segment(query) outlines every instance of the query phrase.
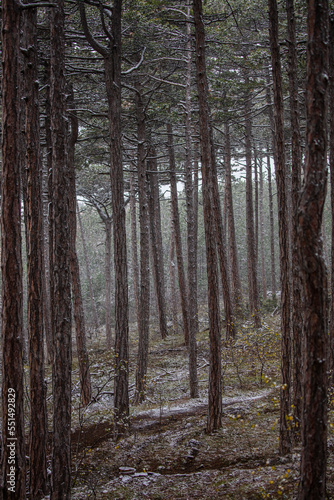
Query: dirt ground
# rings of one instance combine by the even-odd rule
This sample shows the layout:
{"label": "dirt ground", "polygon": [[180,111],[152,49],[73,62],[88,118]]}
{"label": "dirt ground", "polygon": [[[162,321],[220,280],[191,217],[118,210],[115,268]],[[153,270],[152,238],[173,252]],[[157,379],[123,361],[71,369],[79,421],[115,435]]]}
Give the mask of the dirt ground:
{"label": "dirt ground", "polygon": [[[113,386],[112,353],[105,350],[103,331],[98,337],[93,336],[89,343],[94,400],[85,410],[80,405],[80,392],[77,366],[74,361],[73,419],[72,448],[73,478],[72,499],[149,499],[153,500],[194,499],[219,499],[248,500],[268,498],[294,499],[298,488],[299,468],[299,450],[298,443],[289,457],[278,456],[279,378],[279,362],[280,344],[278,318],[269,314],[260,330],[254,330],[249,322],[239,323],[237,340],[231,344],[222,343],[223,416],[221,429],[209,435],[206,431],[209,352],[208,333],[203,323],[198,339],[198,370],[200,393],[199,399],[190,399],[188,387],[188,355],[181,336],[172,334],[165,340],[160,340],[157,328],[151,330],[148,377],[146,385],[147,397],[143,404],[131,407],[130,427],[126,436],[116,442],[113,438]],[[334,414],[330,401],[328,446],[329,452],[327,490],[329,499],[334,497],[334,463],[332,457],[334,446]],[[135,327],[130,334],[130,396],[134,395],[134,379],[137,346]]]}

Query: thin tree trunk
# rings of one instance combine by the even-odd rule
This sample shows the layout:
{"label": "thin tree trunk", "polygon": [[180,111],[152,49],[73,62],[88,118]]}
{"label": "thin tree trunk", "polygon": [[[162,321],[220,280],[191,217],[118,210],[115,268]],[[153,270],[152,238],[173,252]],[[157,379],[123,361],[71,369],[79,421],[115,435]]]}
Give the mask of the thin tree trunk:
{"label": "thin tree trunk", "polygon": [[264,237],[264,227],[263,204],[263,167],[262,163],[263,161],[262,156],[259,160],[259,171],[260,193],[259,207],[260,225],[260,237],[261,259],[261,265],[262,283],[263,299],[266,300],[267,296],[266,272],[265,269],[265,260]]}
{"label": "thin tree trunk", "polygon": [[[272,294],[274,298],[276,295],[276,271],[275,256],[274,233],[273,201],[272,186],[271,167],[269,150],[269,146],[267,143],[267,160],[268,182],[269,199],[270,221],[270,230],[271,252],[271,272]],[[268,63],[268,67],[266,71],[266,99],[268,108],[268,112],[269,120],[271,131],[271,142],[273,154],[274,162],[276,166],[277,160],[276,148],[275,133],[275,125],[271,93],[271,89],[270,87],[271,83],[269,69],[269,61]]]}
{"label": "thin tree trunk", "polygon": [[138,187],[139,205],[140,241],[140,286],[139,309],[139,319],[138,332],[139,336],[136,379],[135,404],[139,404],[145,399],[147,366],[148,358],[149,332],[150,296],[150,277],[149,256],[150,252],[149,223],[149,209],[147,193],[147,179],[145,153],[146,129],[145,122],[146,118],[145,113],[145,108],[140,91],[140,86],[137,84],[136,103],[137,133],[138,146],[137,152]]}
{"label": "thin tree trunk", "polygon": [[24,12],[23,21],[23,38],[20,45],[26,50],[23,62],[24,95],[25,109],[24,124],[26,147],[26,159],[25,163],[26,177],[26,189],[25,194],[27,262],[28,288],[28,328],[29,350],[30,388],[30,406],[31,410],[29,443],[30,481],[29,487],[30,497],[38,500],[44,498],[47,492],[47,473],[46,452],[47,430],[46,389],[44,376],[43,309],[41,305],[44,299],[43,295],[42,276],[43,268],[42,264],[43,250],[43,220],[41,187],[42,181],[41,172],[39,114],[38,69],[37,42],[37,9],[30,9]]}
{"label": "thin tree trunk", "polygon": [[[252,186],[252,169],[251,146],[251,104],[249,94],[246,98],[245,108],[246,120],[246,135],[245,139],[246,147],[246,223],[247,245],[247,260],[248,274],[249,296],[249,301],[250,311],[254,319],[254,326],[258,329],[261,325],[260,308],[259,297],[256,258],[255,247],[253,199]],[[249,85],[248,76],[246,74],[245,82],[247,86]]]}
{"label": "thin tree trunk", "polygon": [[272,188],[271,164],[270,161],[269,148],[268,147],[267,158],[267,165],[268,187],[269,204],[270,226],[270,239],[271,271],[271,279],[272,297],[276,297],[276,286],[275,253],[274,225],[273,199]]}
{"label": "thin tree trunk", "polygon": [[159,193],[159,184],[156,154],[155,150],[152,146],[149,150],[149,157],[147,163],[149,183],[150,188],[149,191],[150,222],[153,260],[153,271],[159,318],[160,332],[162,338],[166,338],[167,334],[166,308],[164,275],[163,262],[163,250],[161,228],[161,219]]}
{"label": "thin tree trunk", "polygon": [[79,226],[81,239],[83,247],[84,259],[86,271],[87,280],[88,280],[90,300],[93,316],[94,326],[97,331],[99,323],[97,311],[96,304],[93,291],[91,271],[90,268],[88,256],[86,240],[83,226],[80,211],[78,201],[76,204],[76,210]]}
{"label": "thin tree trunk", "polygon": [[134,182],[134,175],[135,174],[131,173],[130,180],[130,204],[131,226],[131,248],[132,268],[133,280],[134,294],[136,310],[137,323],[139,326],[139,269],[138,262],[137,239],[137,225],[136,206],[136,202]]}
{"label": "thin tree trunk", "polygon": [[52,142],[52,181],[53,213],[53,295],[51,299],[53,303],[54,339],[53,374],[53,400],[54,404],[51,491],[51,500],[65,500],[70,499],[71,480],[71,366],[72,362],[71,313],[70,244],[69,219],[69,191],[67,171],[66,123],[65,82],[64,74],[65,68],[65,23],[64,0],[56,0],[57,7],[53,8],[51,14],[51,122]]}
{"label": "thin tree trunk", "polygon": [[201,0],[193,0],[193,8],[195,29],[196,51],[196,73],[199,107],[202,180],[202,185],[204,220],[207,266],[208,294],[209,327],[210,349],[209,384],[207,429],[209,433],[221,427],[222,419],[222,397],[221,374],[221,348],[220,325],[218,274],[218,267],[216,249],[216,231],[213,194],[213,180],[214,176],[211,149],[213,145],[210,139],[210,115],[208,103],[208,84],[206,74],[205,45],[205,34]]}
{"label": "thin tree trunk", "polygon": [[170,292],[171,310],[174,334],[177,335],[178,333],[178,322],[177,303],[177,299],[176,295],[177,291],[176,289],[175,262],[175,238],[173,216],[173,210],[171,210],[171,216],[170,239],[170,243],[169,264],[170,286]]}
{"label": "thin tree trunk", "polygon": [[300,264],[303,293],[303,332],[304,336],[303,357],[303,369],[304,375],[303,384],[301,470],[298,495],[298,500],[324,500],[326,496],[327,428],[327,277],[323,256],[321,229],[323,210],[326,195],[327,173],[327,97],[328,75],[328,21],[329,17],[327,1],[308,0],[308,31],[307,64],[306,106],[307,116],[305,174],[304,184],[298,208],[298,242],[300,254]]}
{"label": "thin tree trunk", "polygon": [[292,231],[292,312],[293,344],[293,409],[295,438],[299,438],[302,402],[302,383],[301,379],[302,371],[302,313],[301,290],[299,262],[299,255],[297,243],[297,229],[298,225],[297,214],[298,203],[301,186],[301,165],[302,161],[299,116],[298,93],[296,40],[294,6],[294,0],[286,0],[287,21],[289,42],[288,45],[288,63],[290,106],[290,114],[292,137]]}
{"label": "thin tree trunk", "polygon": [[[18,106],[20,31],[20,9],[18,4],[10,0],[3,0],[2,5],[2,60],[3,64],[2,85],[2,171],[1,194],[1,246],[2,280],[2,455],[1,459],[3,499],[22,500],[26,499],[26,471],[24,417],[23,352],[22,275],[20,179],[18,129],[19,125]],[[14,453],[16,462],[11,466],[10,457]]]}
{"label": "thin tree trunk", "polygon": [[186,147],[185,174],[185,183],[187,219],[187,266],[188,270],[187,277],[188,292],[189,322],[189,343],[188,347],[189,359],[189,370],[190,398],[197,398],[199,395],[197,366],[197,345],[196,338],[198,321],[197,320],[197,275],[196,271],[197,265],[195,248],[195,228],[194,199],[192,173],[191,129],[191,86],[192,52],[190,14],[190,0],[187,6],[187,66],[186,89],[186,117],[185,121]]}
{"label": "thin tree trunk", "polygon": [[239,269],[238,255],[237,250],[234,218],[231,171],[231,155],[230,134],[228,122],[225,122],[225,194],[227,213],[227,218],[229,234],[229,251],[231,267],[231,273],[232,295],[236,312],[237,311],[241,312],[242,298],[242,290]]}
{"label": "thin tree trunk", "polygon": [[175,169],[176,171],[175,162],[173,136],[172,124],[167,123],[168,145],[169,162],[170,176],[171,198],[175,242],[178,272],[179,285],[181,302],[182,313],[185,344],[189,345],[189,314],[188,301],[184,268],[183,257],[181,233],[178,204],[177,183]]}
{"label": "thin tree trunk", "polygon": [[112,346],[112,338],[111,315],[111,253],[112,231],[112,221],[110,218],[104,217],[105,237],[105,318],[106,340],[106,345],[109,350]]}
{"label": "thin tree trunk", "polygon": [[199,154],[197,144],[195,144],[194,151],[194,171],[193,188],[194,210],[194,261],[196,262],[196,266],[194,271],[196,274],[196,286],[194,292],[194,300],[195,304],[194,307],[197,312],[196,317],[196,333],[199,329],[198,310],[198,209],[199,201],[198,203],[199,169],[199,163],[198,165]]}
{"label": "thin tree trunk", "polygon": [[277,159],[275,164],[278,202],[279,222],[280,263],[281,273],[281,329],[282,355],[281,364],[282,382],[280,408],[280,438],[279,449],[281,454],[286,454],[290,452],[292,444],[291,437],[291,426],[289,418],[291,411],[290,403],[291,385],[291,336],[290,313],[289,260],[289,240],[286,185],[286,166],[285,161],[284,138],[283,103],[281,70],[280,53],[278,39],[278,21],[277,4],[276,0],[269,0],[269,28],[273,78],[275,131]]}
{"label": "thin tree trunk", "polygon": [[228,272],[228,266],[226,252],[226,235],[223,222],[218,184],[216,164],[212,134],[212,130],[211,128],[210,139],[212,144],[211,149],[211,161],[213,178],[212,180],[213,196],[214,220],[216,228],[217,249],[218,255],[220,272],[223,292],[223,297],[226,326],[226,337],[227,339],[235,337],[235,330],[233,306],[231,296]]}
{"label": "thin tree trunk", "polygon": [[254,220],[255,232],[254,230],[255,236],[255,256],[256,268],[258,268],[258,260],[259,254],[258,250],[259,246],[259,197],[258,174],[258,157],[256,148],[254,145]]}
{"label": "thin tree trunk", "polygon": [[73,88],[69,89],[69,104],[71,108],[71,116],[70,120],[71,126],[71,131],[69,139],[68,164],[69,194],[69,221],[70,243],[70,266],[72,295],[74,318],[75,322],[77,354],[78,358],[81,389],[81,399],[84,406],[88,405],[92,397],[92,392],[89,363],[89,357],[86,344],[86,332],[84,312],[81,288],[79,264],[76,249],[77,224],[76,211],[77,202],[76,189],[75,167],[74,163],[75,145],[78,137],[78,120],[76,115]]}

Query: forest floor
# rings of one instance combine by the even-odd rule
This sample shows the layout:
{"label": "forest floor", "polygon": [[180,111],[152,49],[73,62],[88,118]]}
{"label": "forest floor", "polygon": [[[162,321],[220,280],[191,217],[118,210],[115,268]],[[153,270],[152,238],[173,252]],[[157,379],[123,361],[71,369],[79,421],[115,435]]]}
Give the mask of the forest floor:
{"label": "forest floor", "polygon": [[[131,407],[131,421],[128,435],[116,442],[113,438],[113,384],[112,353],[105,348],[103,332],[89,340],[89,347],[94,399],[86,409],[80,408],[80,393],[77,361],[74,357],[72,446],[73,480],[72,499],[149,499],[153,500],[194,499],[232,499],[249,500],[267,498],[294,499],[298,488],[299,468],[299,449],[297,445],[290,456],[280,457],[278,453],[279,383],[280,344],[279,316],[267,314],[261,329],[255,330],[249,322],[239,323],[237,339],[232,343],[222,343],[223,419],[221,429],[211,434],[206,433],[209,351],[208,331],[203,321],[198,339],[198,369],[200,397],[194,400],[189,398],[188,357],[181,335],[170,335],[162,341],[156,328],[152,328],[150,333],[149,366],[146,384],[147,396],[143,404]],[[334,412],[330,404],[329,421],[328,498],[334,498],[334,461],[331,453],[334,449]],[[137,341],[136,330],[134,325],[130,333],[130,382],[131,398],[134,393]]]}

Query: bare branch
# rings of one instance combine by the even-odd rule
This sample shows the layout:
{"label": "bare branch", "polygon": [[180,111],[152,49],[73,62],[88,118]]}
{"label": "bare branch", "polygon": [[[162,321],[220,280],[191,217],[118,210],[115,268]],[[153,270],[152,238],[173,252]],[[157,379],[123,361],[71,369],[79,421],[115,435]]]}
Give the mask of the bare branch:
{"label": "bare branch", "polygon": [[144,58],[144,55],[146,51],[146,47],[145,46],[141,55],[141,57],[138,63],[134,66],[128,70],[124,72],[122,72],[122,76],[127,75],[131,73],[140,67],[143,62]]}
{"label": "bare branch", "polygon": [[85,5],[83,1],[82,0],[78,2],[82,27],[87,40],[93,49],[100,53],[103,57],[107,57],[109,52],[107,48],[106,48],[95,39],[91,33],[88,26],[86,14]]}
{"label": "bare branch", "polygon": [[157,81],[171,85],[179,86],[183,88],[187,87],[185,86],[187,85],[183,84],[167,80],[161,79],[152,75],[150,75],[150,79],[151,78]]}
{"label": "bare branch", "polygon": [[25,4],[21,2],[18,0],[17,3],[19,7],[21,10],[25,10],[34,8],[43,7],[50,7],[54,8],[57,7],[57,4],[55,4],[47,2],[40,2]]}

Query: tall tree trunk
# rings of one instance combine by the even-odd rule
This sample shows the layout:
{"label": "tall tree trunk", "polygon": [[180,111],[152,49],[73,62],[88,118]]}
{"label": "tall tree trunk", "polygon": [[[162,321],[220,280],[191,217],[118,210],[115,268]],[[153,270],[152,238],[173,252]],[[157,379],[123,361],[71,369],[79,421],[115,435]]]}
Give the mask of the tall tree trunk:
{"label": "tall tree trunk", "polygon": [[171,210],[170,240],[169,266],[170,284],[170,293],[171,311],[173,327],[174,334],[178,334],[178,322],[177,299],[176,295],[177,291],[176,289],[175,262],[175,237],[173,217],[173,210]]}
{"label": "tall tree trunk", "polygon": [[239,270],[239,266],[235,230],[233,205],[232,186],[231,163],[231,150],[229,124],[225,121],[225,194],[227,213],[227,217],[229,236],[229,252],[231,267],[231,273],[232,295],[234,304],[236,311],[241,311],[242,299],[242,290]]}
{"label": "tall tree trunk", "polygon": [[112,338],[111,315],[111,255],[112,233],[112,221],[109,217],[104,217],[105,237],[105,318],[106,340],[106,345],[109,350],[112,346]]}
{"label": "tall tree trunk", "polygon": [[48,190],[48,171],[47,166],[42,165],[41,177],[42,189],[41,199],[42,201],[42,235],[43,239],[42,250],[43,248],[42,257],[42,273],[43,317],[46,345],[47,361],[50,365],[52,362],[52,340],[51,317],[50,290],[50,272],[49,261],[50,257],[49,240],[49,223],[48,214],[49,206],[48,197],[49,199]]}
{"label": "tall tree trunk", "polygon": [[81,389],[81,398],[83,406],[87,406],[91,400],[92,394],[89,361],[89,357],[86,344],[86,332],[84,312],[81,288],[79,264],[76,249],[77,224],[76,211],[77,202],[76,189],[76,181],[74,160],[75,150],[75,144],[78,138],[78,120],[76,115],[73,88],[69,88],[69,105],[71,109],[70,124],[71,122],[71,131],[69,139],[68,162],[69,196],[69,221],[70,243],[70,266],[72,295],[74,318],[75,322],[77,354],[78,358]]}
{"label": "tall tree trunk", "polygon": [[42,284],[43,230],[43,218],[41,189],[42,179],[41,175],[39,113],[38,70],[37,41],[37,9],[28,9],[23,16],[23,37],[21,44],[24,50],[23,69],[25,113],[24,119],[25,123],[26,159],[25,163],[26,177],[26,189],[25,193],[27,262],[28,288],[28,328],[29,350],[30,386],[30,406],[31,410],[29,443],[30,479],[29,490],[31,498],[38,500],[44,497],[47,491],[47,474],[46,451],[47,429],[46,390],[44,376],[43,309],[41,305],[44,301]]}
{"label": "tall tree trunk", "polygon": [[112,197],[114,240],[115,297],[115,367],[114,390],[115,435],[117,439],[121,433],[126,432],[129,415],[128,374],[128,361],[129,357],[128,348],[129,321],[128,314],[128,286],[127,263],[126,228],[124,195],[124,181],[122,159],[121,104],[121,36],[122,0],[115,0],[113,4],[113,12],[110,32],[108,32],[109,45],[105,46],[95,40],[89,30],[87,22],[84,2],[79,4],[81,21],[85,35],[92,48],[102,55],[104,62],[106,90],[108,103],[108,112],[110,147],[110,174]]}
{"label": "tall tree trunk", "polygon": [[199,204],[198,200],[199,172],[199,156],[198,147],[195,143],[194,152],[194,171],[193,188],[194,210],[194,260],[196,263],[195,274],[196,272],[196,287],[194,293],[195,308],[197,312],[196,319],[196,333],[199,329],[198,312],[198,277],[197,279],[198,273],[198,208]]}
{"label": "tall tree trunk", "polygon": [[263,159],[261,156],[259,159],[259,171],[260,193],[259,207],[260,227],[260,237],[261,259],[261,264],[262,286],[263,297],[265,301],[267,297],[266,271],[265,270],[265,260],[264,237],[264,226],[263,203]]}
{"label": "tall tree trunk", "polygon": [[145,146],[146,137],[145,114],[145,108],[140,91],[140,86],[137,84],[136,103],[137,134],[138,145],[137,152],[138,187],[139,205],[140,241],[140,285],[138,334],[139,334],[136,380],[135,403],[139,404],[145,399],[147,366],[148,358],[149,332],[150,294],[150,275],[149,256],[150,252],[149,223],[149,209],[147,193],[146,155]]}
{"label": "tall tree trunk", "polygon": [[149,184],[150,187],[149,192],[150,221],[152,248],[153,260],[153,271],[156,294],[159,317],[160,332],[162,338],[166,338],[167,334],[166,308],[164,275],[163,262],[163,250],[161,228],[161,218],[159,194],[159,182],[156,155],[155,149],[152,146],[149,150],[149,157],[147,161]]}
{"label": "tall tree trunk", "polygon": [[300,424],[301,420],[302,394],[301,380],[302,370],[301,360],[302,346],[302,315],[301,288],[299,266],[299,253],[297,243],[297,229],[298,225],[297,214],[298,203],[301,186],[301,165],[302,161],[299,116],[298,93],[296,40],[294,5],[294,0],[286,0],[287,21],[288,31],[288,63],[290,106],[290,112],[292,143],[292,232],[292,285],[293,289],[292,294],[292,317],[293,339],[293,407],[295,437],[299,438]]}
{"label": "tall tree trunk", "polygon": [[270,244],[271,266],[271,285],[272,297],[276,296],[276,281],[275,248],[274,225],[274,215],[273,204],[272,183],[271,164],[270,162],[269,147],[266,148],[268,149],[267,156],[267,165],[268,187],[269,206],[270,224]]}
{"label": "tall tree trunk", "polygon": [[221,208],[216,165],[212,133],[212,129],[210,126],[211,156],[211,160],[213,179],[212,178],[214,219],[216,230],[217,249],[223,293],[224,308],[226,324],[226,337],[227,339],[235,337],[235,330],[233,306],[231,296],[229,279],[228,274],[229,273],[226,252],[226,234],[224,227]]}
{"label": "tall tree trunk", "polygon": [[135,174],[131,173],[130,180],[130,204],[131,226],[131,250],[132,268],[133,280],[134,294],[136,310],[137,323],[139,324],[139,271],[138,262],[137,239],[137,225],[136,206],[136,202],[134,182],[134,175]]}
{"label": "tall tree trunk", "polygon": [[87,280],[88,280],[90,300],[93,316],[94,326],[97,331],[99,323],[97,311],[96,304],[93,291],[91,271],[90,268],[88,256],[86,240],[84,230],[80,213],[80,209],[77,201],[76,207],[76,211],[79,224],[80,234],[83,247],[84,259],[86,271]]}
{"label": "tall tree trunk", "polygon": [[[53,364],[54,336],[54,306],[52,298],[54,297],[53,268],[53,198],[52,175],[52,148],[51,125],[51,61],[46,61],[46,100],[45,104],[46,112],[45,128],[46,144],[46,158],[47,178],[46,180],[48,196],[46,201],[48,205],[47,220],[46,228],[48,243],[48,261],[46,264],[46,278],[48,278],[46,285],[49,290],[50,318],[50,327],[51,339],[47,340],[48,353],[48,357],[51,357]],[[47,270],[50,273],[47,275]]]}
{"label": "tall tree trunk", "polygon": [[57,0],[57,6],[51,12],[51,128],[52,136],[52,183],[53,211],[53,295],[51,299],[53,303],[54,339],[53,374],[53,401],[54,405],[51,492],[51,500],[65,500],[70,498],[71,480],[71,367],[72,360],[71,317],[70,241],[69,222],[69,190],[67,170],[66,120],[65,83],[65,23],[64,0]]}
{"label": "tall tree trunk", "polygon": [[254,232],[255,240],[255,259],[257,269],[258,267],[258,260],[259,254],[258,250],[259,244],[259,197],[258,174],[258,159],[257,150],[254,144],[254,224],[255,228]]}
{"label": "tall tree trunk", "polygon": [[276,148],[277,156],[275,164],[277,189],[279,220],[279,235],[280,257],[281,279],[281,330],[282,354],[281,363],[282,383],[280,405],[280,438],[279,449],[281,454],[286,454],[290,452],[292,444],[291,437],[291,426],[289,418],[291,409],[290,404],[291,378],[291,336],[290,313],[289,260],[289,240],[286,183],[286,166],[285,161],[284,138],[283,103],[281,69],[280,54],[278,38],[278,21],[277,4],[276,0],[269,0],[269,29],[272,64],[274,96],[274,108]]}
{"label": "tall tree trunk", "polygon": [[207,429],[209,433],[222,426],[222,397],[221,374],[221,348],[219,303],[218,272],[216,249],[216,228],[214,220],[214,203],[218,201],[213,199],[213,179],[214,175],[212,161],[212,154],[211,149],[213,145],[210,139],[210,115],[208,103],[208,84],[206,74],[205,45],[205,34],[201,0],[193,0],[193,8],[195,29],[196,51],[196,75],[199,105],[202,182],[203,204],[206,248],[207,268],[208,292],[209,329],[210,347],[209,388]]}
{"label": "tall tree trunk", "polygon": [[[254,326],[258,329],[261,325],[260,308],[256,259],[255,246],[253,201],[252,184],[252,168],[251,145],[251,104],[249,94],[246,98],[245,106],[246,124],[246,135],[245,139],[246,149],[246,224],[247,246],[247,259],[248,275],[249,297],[249,303],[250,311],[254,319]],[[248,75],[246,75],[245,80],[246,85],[249,85]]]}
{"label": "tall tree trunk", "polygon": [[188,301],[184,268],[183,257],[181,233],[180,220],[178,205],[177,183],[175,169],[176,171],[175,162],[172,124],[168,123],[167,125],[168,143],[169,164],[170,176],[171,199],[172,209],[172,215],[174,227],[174,232],[176,252],[178,272],[178,276],[181,302],[182,313],[185,344],[189,345],[189,314]]}
{"label": "tall tree trunk", "polygon": [[[23,397],[24,399],[23,372],[23,326],[22,303],[22,277],[20,180],[18,131],[19,123],[19,104],[20,100],[18,95],[19,79],[20,15],[19,5],[11,0],[3,0],[2,5],[2,61],[4,70],[2,76],[2,171],[1,194],[1,254],[2,276],[2,455],[1,459],[3,499],[22,500],[26,498],[26,471]],[[14,464],[10,464],[12,455],[16,456]]]}
{"label": "tall tree trunk", "polygon": [[124,183],[122,157],[121,110],[121,34],[122,0],[115,0],[113,4],[113,14],[112,29],[110,35],[112,41],[110,49],[105,49],[101,52],[104,57],[107,99],[108,97],[108,109],[111,161],[110,175],[111,181],[113,221],[115,289],[115,368],[114,391],[115,432],[116,437],[126,431],[129,416],[128,373],[128,336],[129,332],[128,317],[128,286],[127,263],[126,228],[124,195]]}
{"label": "tall tree trunk", "polygon": [[331,12],[330,19],[330,26],[329,33],[330,37],[329,48],[330,46],[329,55],[329,120],[330,132],[329,152],[330,174],[331,196],[332,235],[331,246],[331,300],[330,323],[330,333],[329,337],[330,341],[329,352],[329,366],[330,380],[333,384],[334,378],[334,12]]}
{"label": "tall tree trunk", "polygon": [[191,128],[191,86],[192,52],[190,14],[190,1],[188,1],[187,8],[187,65],[186,88],[186,112],[185,123],[186,145],[185,176],[186,207],[187,219],[187,274],[189,318],[189,343],[188,347],[189,359],[189,371],[190,397],[195,398],[199,397],[197,366],[197,344],[196,340],[197,328],[198,323],[197,318],[198,313],[197,306],[197,274],[196,270],[197,266],[195,247],[195,229],[194,198],[192,172]]}
{"label": "tall tree trunk", "polygon": [[[274,236],[273,200],[272,189],[271,179],[272,181],[271,172],[271,167],[269,150],[269,146],[267,143],[267,160],[268,182],[269,199],[270,221],[270,230],[271,252],[271,271],[272,293],[274,297],[276,294],[276,275]],[[268,63],[268,67],[266,71],[266,100],[268,108],[268,112],[269,120],[271,131],[271,142],[274,160],[275,166],[277,162],[276,146],[275,135],[275,123],[274,118],[272,101],[270,84],[269,61]]]}
{"label": "tall tree trunk", "polygon": [[298,208],[298,242],[300,254],[300,264],[303,293],[303,331],[304,335],[303,358],[303,369],[304,375],[303,384],[301,470],[298,495],[298,500],[321,500],[326,498],[327,425],[327,278],[323,255],[321,232],[323,209],[326,195],[327,173],[327,97],[328,75],[328,1],[308,0],[308,31],[306,105],[307,116],[305,174],[304,184]]}

